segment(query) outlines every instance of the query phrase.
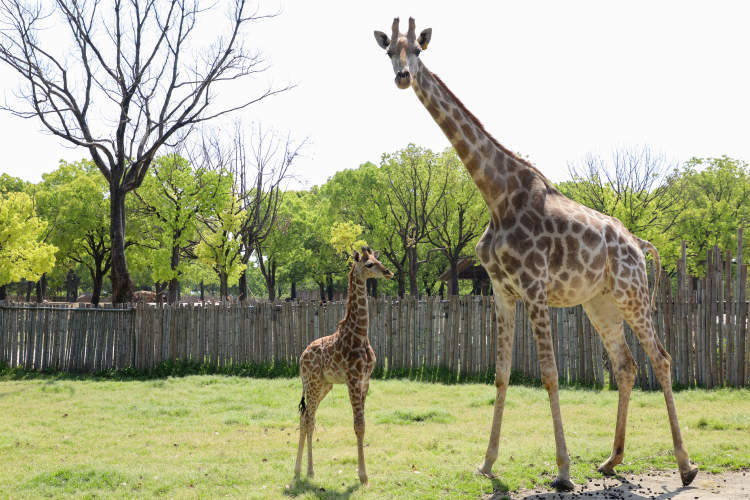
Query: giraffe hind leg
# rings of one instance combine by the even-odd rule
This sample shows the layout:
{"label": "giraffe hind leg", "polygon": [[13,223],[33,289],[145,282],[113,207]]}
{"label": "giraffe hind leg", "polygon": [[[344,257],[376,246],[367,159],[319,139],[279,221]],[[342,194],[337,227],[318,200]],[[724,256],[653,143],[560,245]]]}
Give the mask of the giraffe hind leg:
{"label": "giraffe hind leg", "polygon": [[[302,448],[303,442],[302,428],[304,427],[304,434],[307,440],[308,460],[307,474],[309,478],[314,478],[314,470],[312,448],[312,439],[315,426],[315,417],[317,409],[320,403],[331,389],[332,385],[321,381],[319,384],[310,384],[305,393],[305,408],[304,412],[301,416],[301,422],[300,449]],[[301,460],[301,451],[298,452]]]}
{"label": "giraffe hind leg", "polygon": [[624,451],[628,405],[637,370],[632,354],[625,341],[624,332],[622,323],[623,317],[611,295],[607,294],[595,298],[582,305],[587,315],[600,336],[610,358],[617,382],[619,395],[616,425],[612,452],[609,458],[599,465],[597,470],[604,475],[615,475],[614,467],[622,463]]}
{"label": "giraffe hind leg", "polygon": [[304,391],[299,405],[300,419],[300,424],[299,426],[300,432],[297,457],[295,464],[294,474],[295,478],[299,478],[301,470],[301,464],[306,436],[305,414],[306,412]]}
{"label": "giraffe hind leg", "polygon": [[677,460],[682,482],[686,486],[692,482],[699,470],[695,467],[691,466],[689,456],[683,442],[679,425],[673,396],[670,367],[672,359],[656,337],[652,322],[650,304],[647,289],[641,287],[637,296],[638,301],[635,307],[620,304],[622,312],[626,320],[638,338],[651,363],[654,373],[662,388],[667,409],[673,442],[674,454]]}

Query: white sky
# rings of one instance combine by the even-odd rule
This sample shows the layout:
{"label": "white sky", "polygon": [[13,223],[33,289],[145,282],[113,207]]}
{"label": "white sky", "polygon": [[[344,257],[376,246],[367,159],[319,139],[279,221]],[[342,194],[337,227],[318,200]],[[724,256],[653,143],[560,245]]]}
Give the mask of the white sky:
{"label": "white sky", "polygon": [[[261,47],[272,63],[268,77],[278,84],[297,83],[298,88],[248,109],[241,117],[311,140],[304,157],[293,169],[306,186],[322,183],[335,172],[368,161],[378,162],[382,153],[396,151],[411,142],[440,151],[450,144],[411,90],[396,89],[391,64],[373,39],[374,28],[389,33],[393,17],[401,16],[403,31],[411,14],[417,20],[417,30],[433,27],[432,42],[421,58],[505,146],[526,156],[555,182],[568,178],[567,165],[591,152],[607,155],[613,148],[646,144],[676,161],[723,154],[750,161],[750,4],[738,1],[695,2],[691,1],[566,2],[402,1],[381,0],[377,2],[282,0],[283,15],[253,27],[249,44]],[[36,181],[56,167],[58,159],[75,160],[86,156],[86,151],[66,148],[59,140],[40,132],[40,123],[0,113],[3,150],[1,172]],[[0,90],[9,95],[19,82],[5,67],[0,67]],[[260,4],[271,11],[279,5],[276,0]]]}

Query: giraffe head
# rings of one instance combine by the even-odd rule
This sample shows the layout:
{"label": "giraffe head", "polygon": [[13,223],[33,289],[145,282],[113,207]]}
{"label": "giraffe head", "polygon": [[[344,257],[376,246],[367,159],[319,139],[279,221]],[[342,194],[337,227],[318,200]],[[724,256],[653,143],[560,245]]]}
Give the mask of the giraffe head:
{"label": "giraffe head", "polygon": [[414,19],[410,17],[408,33],[404,35],[399,32],[399,18],[395,18],[392,25],[392,34],[390,38],[384,33],[380,31],[374,31],[375,38],[379,46],[385,50],[392,63],[395,74],[395,83],[401,89],[405,89],[411,86],[412,81],[419,69],[417,64],[419,55],[422,50],[426,50],[431,38],[432,28],[424,29],[417,38]]}
{"label": "giraffe head", "polygon": [[362,247],[361,254],[355,250],[353,256],[353,261],[354,272],[359,274],[363,279],[376,278],[381,278],[383,277],[389,279],[393,277],[393,273],[389,270],[378,260],[379,252],[373,252],[370,247]]}

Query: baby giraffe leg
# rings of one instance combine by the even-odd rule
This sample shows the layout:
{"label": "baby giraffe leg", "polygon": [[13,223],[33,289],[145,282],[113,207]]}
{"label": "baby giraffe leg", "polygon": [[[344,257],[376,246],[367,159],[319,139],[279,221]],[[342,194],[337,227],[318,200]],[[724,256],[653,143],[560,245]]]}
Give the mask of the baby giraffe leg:
{"label": "baby giraffe leg", "polygon": [[300,435],[297,460],[295,467],[295,477],[298,477],[300,470],[305,437],[307,439],[308,457],[308,461],[307,474],[309,478],[314,478],[314,469],[312,451],[312,438],[315,425],[315,415],[320,402],[327,394],[331,388],[331,384],[326,383],[322,384],[311,384],[306,386],[304,396],[305,406],[300,418]]}
{"label": "baby giraffe leg", "polygon": [[305,405],[304,394],[302,400],[300,404],[300,422],[299,427],[300,433],[299,438],[298,451],[294,471],[294,478],[300,478],[302,455],[303,455],[304,445],[307,433],[306,428],[306,419],[305,415],[306,409]]}
{"label": "baby giraffe leg", "polygon": [[354,428],[357,440],[358,462],[358,467],[359,477],[361,484],[366,485],[368,481],[365,464],[363,447],[364,447],[365,420],[364,415],[365,400],[369,384],[369,381],[366,382],[354,379],[349,381],[348,385],[350,400],[353,412]]}

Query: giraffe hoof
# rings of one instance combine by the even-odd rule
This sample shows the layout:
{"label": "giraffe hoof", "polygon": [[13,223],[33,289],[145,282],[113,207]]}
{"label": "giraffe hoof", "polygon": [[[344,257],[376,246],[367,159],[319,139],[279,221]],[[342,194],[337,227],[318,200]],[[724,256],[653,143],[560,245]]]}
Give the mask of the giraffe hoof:
{"label": "giraffe hoof", "polygon": [[496,478],[496,474],[492,473],[491,469],[487,470],[482,469],[481,467],[476,470],[476,474],[492,479]]}
{"label": "giraffe hoof", "polygon": [[605,464],[600,465],[597,469],[598,472],[605,476],[609,476],[610,477],[616,475],[616,472],[613,467],[609,466]]}
{"label": "giraffe hoof", "polygon": [[696,476],[698,472],[698,468],[697,467],[690,470],[686,473],[684,473],[680,472],[682,482],[683,486],[689,486]]}
{"label": "giraffe hoof", "polygon": [[563,479],[558,477],[551,483],[552,487],[559,491],[574,491],[575,485],[568,479]]}

